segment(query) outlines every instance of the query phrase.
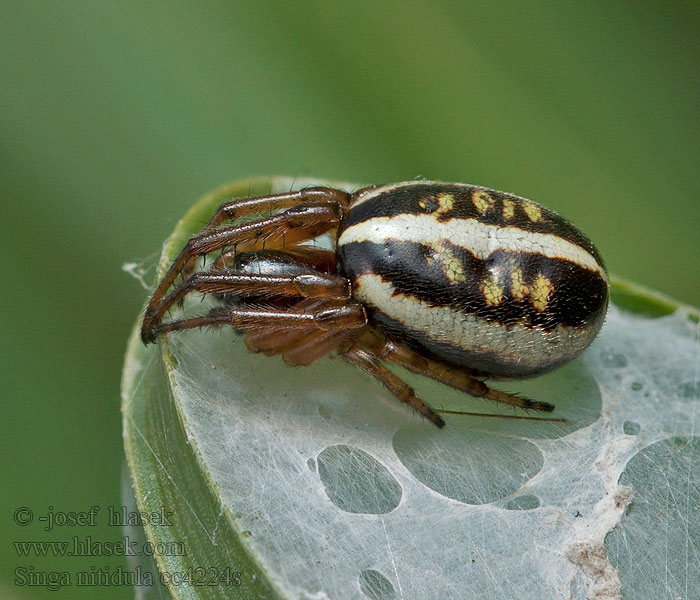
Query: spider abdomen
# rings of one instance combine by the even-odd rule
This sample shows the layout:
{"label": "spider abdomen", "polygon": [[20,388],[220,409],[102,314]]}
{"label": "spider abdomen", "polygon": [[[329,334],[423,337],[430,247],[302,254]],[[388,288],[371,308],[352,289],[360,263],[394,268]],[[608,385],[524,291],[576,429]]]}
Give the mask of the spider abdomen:
{"label": "spider abdomen", "polygon": [[608,277],[598,251],[583,233],[553,211],[526,199],[485,188],[467,185],[413,181],[376,188],[359,195],[346,214],[337,242],[339,270],[351,280],[354,299],[364,305],[371,320],[389,333],[417,349],[477,374],[494,377],[530,377],[549,371],[577,357],[593,340],[603,324],[608,302]]}

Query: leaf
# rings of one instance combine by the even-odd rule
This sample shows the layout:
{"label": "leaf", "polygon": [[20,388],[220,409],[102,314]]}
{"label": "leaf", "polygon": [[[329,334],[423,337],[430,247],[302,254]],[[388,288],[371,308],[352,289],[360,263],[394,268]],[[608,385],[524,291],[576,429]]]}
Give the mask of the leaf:
{"label": "leaf", "polygon": [[[441,431],[395,402],[374,381],[340,359],[325,358],[305,368],[287,368],[279,357],[269,358],[247,352],[240,336],[230,329],[193,330],[162,339],[158,345],[142,346],[134,329],[127,352],[123,380],[124,439],[133,486],[140,511],[172,511],[172,526],[145,526],[151,542],[183,542],[185,556],[155,556],[160,572],[183,573],[198,567],[220,575],[228,571],[241,576],[213,585],[169,585],[174,598],[555,598],[691,598],[700,595],[699,538],[700,443],[697,438],[700,391],[698,311],[626,282],[615,280],[609,317],[599,338],[584,356],[556,372],[530,381],[498,385],[553,404],[566,423],[451,415]],[[189,236],[200,229],[223,198],[291,188],[291,180],[277,178],[237,182],[204,198],[191,209],[166,243],[160,265],[161,274]],[[515,411],[474,399],[430,381],[397,370],[433,407],[512,416]],[[191,310],[203,310],[196,298]]]}

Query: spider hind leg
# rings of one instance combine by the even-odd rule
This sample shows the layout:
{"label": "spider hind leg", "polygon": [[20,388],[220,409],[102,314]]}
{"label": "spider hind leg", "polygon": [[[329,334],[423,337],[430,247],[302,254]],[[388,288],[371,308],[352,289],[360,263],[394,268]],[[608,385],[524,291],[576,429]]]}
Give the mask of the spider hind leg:
{"label": "spider hind leg", "polygon": [[384,365],[380,356],[370,350],[366,350],[356,343],[352,343],[341,351],[343,358],[375,378],[381,383],[401,402],[406,404],[440,428],[444,427],[445,422],[430,406],[417,397],[413,389]]}
{"label": "spider hind leg", "polygon": [[414,373],[427,377],[475,397],[488,399],[519,408],[551,413],[556,408],[550,403],[532,400],[516,395],[507,393],[490,387],[482,381],[471,376],[463,369],[434,360],[395,342],[390,339],[383,339],[375,335],[364,335],[360,340],[360,345],[374,352],[384,360],[399,365]]}

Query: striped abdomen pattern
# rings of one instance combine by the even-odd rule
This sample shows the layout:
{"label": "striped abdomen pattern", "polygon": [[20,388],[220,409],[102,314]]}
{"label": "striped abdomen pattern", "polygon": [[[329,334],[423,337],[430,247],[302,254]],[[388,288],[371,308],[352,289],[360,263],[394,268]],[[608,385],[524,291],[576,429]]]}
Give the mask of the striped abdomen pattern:
{"label": "striped abdomen pattern", "polygon": [[600,255],[588,238],[568,221],[549,209],[517,196],[471,185],[416,181],[378,187],[359,195],[347,213],[337,240],[339,268],[352,282],[354,298],[365,306],[372,321],[394,337],[430,355],[478,374],[493,377],[529,377],[552,370],[580,354],[593,340],[602,326],[608,303],[608,277]]}

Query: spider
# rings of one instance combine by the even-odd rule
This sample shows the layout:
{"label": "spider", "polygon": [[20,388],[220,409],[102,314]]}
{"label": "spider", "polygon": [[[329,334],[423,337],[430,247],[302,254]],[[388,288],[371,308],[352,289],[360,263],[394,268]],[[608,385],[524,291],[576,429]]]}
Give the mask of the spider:
{"label": "spider", "polygon": [[[580,354],[594,339],[603,323],[608,301],[608,277],[597,250],[584,234],[556,213],[529,200],[487,188],[457,183],[413,181],[362,188],[352,193],[330,187],[310,187],[296,191],[233,199],[220,205],[202,232],[190,238],[154,291],[145,310],[140,336],[146,345],[165,333],[208,326],[231,326],[244,333],[249,351],[282,356],[287,365],[307,365],[333,351],[378,380],[398,399],[441,428],[445,423],[438,412],[419,399],[412,388],[385,365],[392,363],[466,393],[524,409],[552,411],[555,406],[490,388],[482,378],[527,378],[553,370]],[[192,292],[215,295],[221,302],[207,314],[165,321],[168,311]],[[335,248],[329,251],[308,244],[323,234],[330,234]],[[192,272],[197,258],[218,254],[209,270]]]}

